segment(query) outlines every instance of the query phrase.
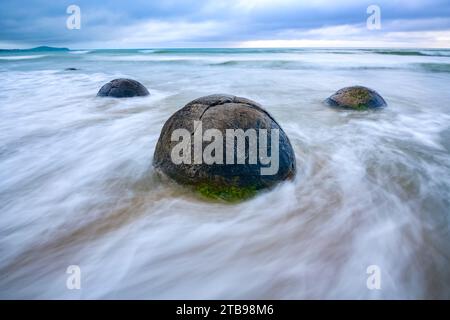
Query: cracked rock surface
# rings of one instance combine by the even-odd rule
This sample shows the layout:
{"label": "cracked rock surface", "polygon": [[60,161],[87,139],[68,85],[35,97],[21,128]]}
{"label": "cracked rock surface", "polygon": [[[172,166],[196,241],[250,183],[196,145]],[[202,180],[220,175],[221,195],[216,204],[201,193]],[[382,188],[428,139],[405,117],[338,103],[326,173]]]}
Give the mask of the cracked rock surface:
{"label": "cracked rock surface", "polygon": [[[289,140],[286,134],[272,116],[257,103],[248,99],[225,94],[215,94],[193,100],[170,117],[163,126],[155,151],[153,163],[156,169],[180,183],[194,186],[204,184],[219,186],[252,187],[258,189],[269,187],[279,182],[294,177],[296,170],[295,155]],[[259,141],[258,129],[267,129],[268,154],[271,155],[270,135],[272,129],[279,129],[279,171],[273,175],[261,175],[261,167],[266,166],[260,163],[258,151],[258,160],[256,164],[248,164],[248,147],[246,143],[246,159],[245,164],[226,164],[226,129],[256,129],[258,145]],[[223,164],[192,164],[173,164],[171,157],[172,148],[180,142],[171,140],[172,132],[177,129],[187,129],[191,135],[191,160],[194,156],[194,131],[200,128],[194,128],[194,121],[202,121],[202,132],[211,129],[217,129],[222,133],[223,143]],[[207,145],[211,142],[203,142],[202,151]],[[235,160],[237,151],[234,147]]]}

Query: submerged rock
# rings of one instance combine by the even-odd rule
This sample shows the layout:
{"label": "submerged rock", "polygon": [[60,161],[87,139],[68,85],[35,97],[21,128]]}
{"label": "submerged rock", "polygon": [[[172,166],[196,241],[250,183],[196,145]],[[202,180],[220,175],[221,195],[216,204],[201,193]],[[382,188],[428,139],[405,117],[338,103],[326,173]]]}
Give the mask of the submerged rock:
{"label": "submerged rock", "polygon": [[135,80],[130,79],[118,78],[120,79],[115,79],[102,86],[97,95],[98,96],[106,96],[119,98],[139,96],[145,96],[150,95],[148,91],[142,84]]}
{"label": "submerged rock", "polygon": [[331,96],[326,99],[326,103],[331,106],[336,107],[349,108],[359,110],[364,110],[374,108],[385,107],[387,105],[384,99],[376,91],[366,87],[360,86],[354,86],[350,87],[347,87],[339,90]]}
{"label": "submerged rock", "polygon": [[74,71],[79,70],[79,69],[72,67],[68,67],[70,68],[66,68],[65,71]]}
{"label": "submerged rock", "polygon": [[[181,184],[190,185],[203,195],[213,198],[218,198],[229,201],[244,199],[253,195],[260,189],[272,186],[279,182],[294,177],[296,170],[295,155],[289,140],[285,133],[276,121],[257,103],[244,98],[227,95],[220,95],[216,94],[199,98],[189,103],[170,117],[164,125],[155,150],[153,164],[158,171],[163,173]],[[239,135],[244,142],[244,150],[238,148],[239,140],[233,135]]]}

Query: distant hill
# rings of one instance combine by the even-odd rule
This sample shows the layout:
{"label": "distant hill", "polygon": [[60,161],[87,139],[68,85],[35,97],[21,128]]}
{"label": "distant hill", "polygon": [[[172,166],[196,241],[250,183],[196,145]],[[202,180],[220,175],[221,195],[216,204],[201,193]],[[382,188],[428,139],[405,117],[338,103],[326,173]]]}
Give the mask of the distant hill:
{"label": "distant hill", "polygon": [[38,47],[26,49],[0,49],[0,52],[40,52],[59,51],[67,51],[71,50],[67,48],[62,48],[46,46],[40,46]]}

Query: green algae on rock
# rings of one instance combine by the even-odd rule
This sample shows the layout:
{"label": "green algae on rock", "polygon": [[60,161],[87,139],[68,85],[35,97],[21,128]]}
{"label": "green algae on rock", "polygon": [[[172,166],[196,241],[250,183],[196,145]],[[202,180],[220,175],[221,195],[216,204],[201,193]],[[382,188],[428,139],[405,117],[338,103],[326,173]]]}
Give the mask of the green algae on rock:
{"label": "green algae on rock", "polygon": [[387,106],[387,104],[381,95],[380,95],[374,90],[366,87],[360,86],[354,86],[350,87],[346,87],[339,90],[331,96],[324,101],[328,104],[333,107],[348,108],[356,110],[364,110],[378,108]]}
{"label": "green algae on rock", "polygon": [[239,202],[250,198],[254,196],[258,191],[255,186],[242,187],[238,187],[233,185],[229,186],[219,186],[203,184],[196,187],[196,191],[202,196],[210,199],[217,200],[223,200],[227,202]]}

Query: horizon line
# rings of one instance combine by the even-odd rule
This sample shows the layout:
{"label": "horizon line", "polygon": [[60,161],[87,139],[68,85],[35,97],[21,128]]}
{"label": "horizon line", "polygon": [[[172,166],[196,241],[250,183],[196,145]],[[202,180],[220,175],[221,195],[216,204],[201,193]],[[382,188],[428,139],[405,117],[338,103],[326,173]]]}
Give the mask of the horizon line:
{"label": "horizon line", "polygon": [[34,47],[22,48],[0,48],[0,50],[30,50],[39,48],[44,47],[55,49],[66,49],[70,51],[87,50],[173,50],[180,49],[178,50],[187,49],[236,49],[240,50],[275,49],[333,49],[337,50],[342,49],[342,50],[349,49],[386,49],[409,50],[450,50],[450,47],[401,47],[393,46],[389,47],[375,46],[370,47],[350,46],[343,47],[321,46],[288,47],[281,46],[277,47],[210,47],[140,47],[118,48],[74,48],[46,45],[39,45]]}

